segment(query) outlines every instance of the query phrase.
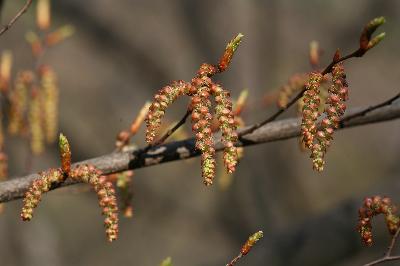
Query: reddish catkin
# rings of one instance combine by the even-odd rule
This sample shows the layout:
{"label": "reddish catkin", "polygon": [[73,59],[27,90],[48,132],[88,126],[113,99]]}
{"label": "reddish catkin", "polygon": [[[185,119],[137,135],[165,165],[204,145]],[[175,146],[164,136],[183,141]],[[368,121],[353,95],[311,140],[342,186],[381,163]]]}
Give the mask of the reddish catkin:
{"label": "reddish catkin", "polygon": [[25,124],[24,117],[26,113],[28,106],[28,100],[29,90],[33,80],[33,73],[29,71],[23,71],[18,74],[16,79],[15,88],[12,92],[11,97],[11,103],[9,117],[9,121],[8,130],[11,135],[22,134]]}
{"label": "reddish catkin", "polygon": [[41,91],[34,87],[33,87],[31,91],[31,97],[29,105],[28,119],[30,135],[30,144],[31,150],[34,155],[38,155],[44,152],[44,137],[42,115],[42,104]]}
{"label": "reddish catkin", "polygon": [[86,183],[91,185],[97,193],[100,207],[102,208],[102,212],[105,217],[104,224],[106,228],[106,233],[109,241],[111,242],[117,239],[118,235],[118,212],[117,201],[115,195],[115,191],[111,182],[106,180],[108,179],[105,176],[101,175],[101,171],[90,165],[80,165],[73,168],[70,173],[71,178],[77,181]]}
{"label": "reddish catkin", "polygon": [[236,131],[236,125],[232,109],[232,102],[230,99],[230,95],[229,91],[225,90],[220,86],[216,84],[211,84],[211,91],[215,98],[216,105],[215,110],[216,115],[219,123],[219,127],[222,133],[222,137],[221,140],[225,147],[223,156],[224,162],[228,173],[234,173],[236,165],[238,160],[237,149],[234,145],[237,142],[238,138]]}
{"label": "reddish catkin", "polygon": [[[198,88],[196,95],[192,97],[191,105],[193,109],[192,114],[192,128],[196,138],[196,148],[201,151],[202,176],[203,176],[205,185],[210,185],[213,183],[213,179],[215,175],[215,166],[216,168],[215,153],[214,142],[211,128],[212,116],[210,112],[211,105],[210,96],[210,89],[206,86],[209,84],[204,84]],[[202,82],[195,78],[192,84],[197,86],[196,82]]]}
{"label": "reddish catkin", "polygon": [[[237,100],[235,101],[233,111],[232,111],[234,115],[234,119],[236,127],[244,127],[245,125],[244,121],[240,116],[244,109],[246,105],[246,103],[248,96],[248,91],[249,90],[246,89],[242,90]],[[222,170],[218,172],[218,175],[219,187],[223,190],[227,189],[232,183],[233,179],[233,175],[226,172],[224,168]],[[244,148],[242,147],[236,147],[237,156],[237,160],[239,163],[239,160],[243,157],[244,153]]]}
{"label": "reddish catkin", "polygon": [[51,169],[44,172],[39,173],[41,178],[34,180],[25,195],[23,202],[23,206],[22,210],[21,215],[22,220],[27,221],[32,220],[33,211],[38,205],[41,199],[43,193],[48,192],[51,186],[64,181],[63,173],[62,173],[61,169]]}
{"label": "reddish catkin", "polygon": [[105,216],[105,221],[106,233],[110,242],[117,239],[118,235],[118,209],[115,195],[115,191],[112,184],[105,176],[101,175],[101,171],[90,165],[79,165],[71,169],[71,154],[69,144],[67,139],[64,135],[60,134],[59,143],[62,168],[52,169],[40,173],[41,178],[34,180],[28,190],[25,194],[24,203],[21,213],[22,220],[27,221],[32,220],[33,211],[38,205],[41,199],[42,194],[50,190],[51,186],[60,183],[64,182],[67,177],[69,177],[75,181],[87,183],[91,185],[97,193],[99,201],[99,205],[102,207],[102,211]]}
{"label": "reddish catkin", "polygon": [[392,205],[391,199],[387,197],[375,196],[371,197],[364,198],[363,206],[359,210],[359,216],[357,229],[361,236],[363,243],[370,247],[373,243],[372,226],[372,218],[382,213],[385,217],[385,222],[387,226],[388,230],[390,234],[394,235],[399,228],[400,220],[399,216],[396,215],[397,208],[393,203]]}
{"label": "reddish catkin", "polygon": [[171,83],[173,84],[164,87],[154,96],[154,100],[149,109],[146,119],[147,130],[146,131],[146,141],[149,143],[153,142],[156,135],[161,125],[161,121],[165,114],[165,112],[169,105],[171,105],[174,101],[185,93],[185,89],[189,86],[186,82],[182,81],[178,81]]}
{"label": "reddish catkin", "polygon": [[48,66],[41,66],[40,71],[41,85],[43,93],[44,115],[44,119],[46,140],[48,143],[52,143],[56,140],[58,128],[58,116],[59,94],[59,89],[57,83],[56,75],[52,68]]}
{"label": "reddish catkin", "polygon": [[320,104],[319,90],[320,84],[322,77],[321,73],[317,72],[310,73],[308,84],[307,82],[306,86],[306,90],[304,93],[303,100],[304,104],[302,112],[302,119],[301,130],[302,140],[307,148],[312,149],[315,134],[317,130],[317,126],[316,122],[319,115],[318,109]]}
{"label": "reddish catkin", "polygon": [[[331,84],[331,82],[330,78],[326,75],[322,78],[319,89],[320,92],[319,95],[320,99],[320,103],[318,109],[319,113],[320,113],[324,112],[325,108],[325,104],[328,96],[328,91]],[[300,116],[302,115],[302,111],[304,106],[304,102],[302,97],[301,100],[297,102],[297,109]],[[305,81],[304,85],[306,83]]]}
{"label": "reddish catkin", "polygon": [[313,145],[311,157],[313,161],[313,168],[318,171],[323,171],[324,165],[325,164],[324,157],[328,148],[331,144],[333,137],[334,130],[338,128],[341,118],[344,114],[346,107],[344,103],[348,97],[348,87],[342,63],[339,63],[332,67],[332,84],[328,91],[329,94],[326,100],[326,106],[325,111],[326,117],[321,122],[320,130],[317,131],[316,138],[318,142]]}

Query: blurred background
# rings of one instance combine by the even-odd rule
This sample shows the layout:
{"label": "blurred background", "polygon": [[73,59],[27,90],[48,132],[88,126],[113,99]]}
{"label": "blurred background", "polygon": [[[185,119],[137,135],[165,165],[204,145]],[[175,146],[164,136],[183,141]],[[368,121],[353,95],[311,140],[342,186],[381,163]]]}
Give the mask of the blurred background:
{"label": "blurred background", "polygon": [[[120,217],[120,239],[110,245],[106,240],[101,217],[95,194],[81,185],[60,189],[46,195],[31,222],[23,223],[19,217],[22,200],[9,202],[0,218],[0,266],[19,265],[158,265],[166,256],[171,256],[175,266],[197,265],[201,266],[224,265],[238,253],[243,242],[255,231],[263,230],[266,236],[239,265],[360,265],[382,256],[390,239],[381,216],[374,223],[375,245],[371,248],[363,247],[356,230],[357,210],[364,197],[377,194],[388,195],[400,204],[400,137],[400,120],[388,122],[343,130],[335,134],[334,144],[327,156],[326,170],[320,174],[312,170],[308,154],[300,151],[296,139],[245,148],[244,155],[229,187],[224,189],[217,183],[208,189],[202,183],[199,158],[165,164],[135,171],[134,182],[134,216],[130,219]],[[58,75],[60,90],[60,131],[69,136],[74,162],[113,152],[116,133],[127,127],[143,105],[159,88],[176,79],[190,80],[202,62],[215,63],[232,37],[241,32],[245,37],[228,71],[216,77],[236,98],[243,88],[249,88],[249,102],[242,115],[247,125],[257,122],[275,110],[275,105],[264,107],[262,97],[285,83],[292,74],[311,70],[308,58],[309,42],[317,40],[324,52],[320,62],[326,66],[337,47],[345,54],[357,48],[360,31],[365,23],[376,16],[385,16],[388,22],[378,30],[387,32],[385,40],[361,59],[354,59],[345,63],[350,89],[349,107],[368,106],[391,97],[399,91],[400,77],[399,43],[400,39],[400,1],[333,1],[223,0],[219,1],[157,0],[140,1],[128,0],[113,1],[101,0],[53,0],[52,5],[52,27],[70,23],[77,30],[73,36],[47,53],[43,61],[53,66]],[[15,71],[32,67],[33,59],[24,35],[29,30],[35,29],[35,0],[30,9],[7,33],[0,37],[0,50],[9,49],[14,53]],[[10,164],[10,177],[26,174],[25,165],[29,154],[27,141],[8,137],[6,147]],[[42,155],[32,159],[31,172],[59,165],[58,150],[54,144]],[[13,16],[25,1],[4,1],[1,19],[3,25]],[[180,120],[188,101],[187,97],[174,104],[167,114],[168,121]],[[140,146],[145,146],[143,127],[133,141]],[[284,116],[291,117],[296,115],[295,107]],[[190,124],[185,128],[190,134]]]}

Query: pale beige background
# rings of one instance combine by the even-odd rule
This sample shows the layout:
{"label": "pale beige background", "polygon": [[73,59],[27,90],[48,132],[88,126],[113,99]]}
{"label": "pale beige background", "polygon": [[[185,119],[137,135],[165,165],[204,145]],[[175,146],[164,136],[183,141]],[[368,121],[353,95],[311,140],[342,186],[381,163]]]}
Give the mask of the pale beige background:
{"label": "pale beige background", "polygon": [[[364,196],[378,193],[387,194],[400,201],[399,120],[342,131],[335,135],[334,145],[328,155],[326,171],[321,174],[313,172],[306,154],[301,153],[295,140],[256,146],[248,148],[235,176],[234,184],[228,191],[222,191],[216,186],[206,189],[201,183],[199,159],[193,159],[191,163],[176,162],[136,171],[134,182],[135,200],[135,217],[131,220],[121,219],[120,239],[111,245],[105,241],[100,213],[93,193],[78,193],[77,188],[58,190],[47,195],[30,223],[22,223],[19,219],[20,200],[9,203],[5,213],[0,216],[0,265],[99,265],[158,265],[163,258],[171,255],[175,266],[193,266],[224,265],[237,253],[242,242],[255,230],[264,230],[265,238],[239,265],[358,265],[381,255],[388,240],[382,220],[374,224],[379,235],[376,246],[370,249],[362,247],[355,229],[357,215],[356,208]],[[115,134],[127,125],[142,105],[160,87],[175,79],[190,79],[201,62],[215,62],[228,40],[240,31],[246,36],[229,70],[216,78],[237,96],[241,89],[249,87],[251,107],[244,114],[247,123],[257,122],[273,110],[260,107],[260,99],[264,93],[283,84],[292,73],[311,70],[308,63],[308,45],[311,40],[318,40],[326,53],[322,60],[328,62],[334,50],[339,47],[344,52],[352,51],[357,45],[360,30],[365,22],[376,16],[385,15],[388,23],[381,29],[387,32],[387,38],[364,58],[349,61],[346,65],[350,87],[350,106],[367,106],[390,97],[399,91],[400,77],[399,39],[400,41],[400,1],[276,1],[247,0],[197,1],[179,0],[161,1],[54,0],[54,26],[70,23],[76,27],[77,32],[72,38],[48,53],[45,60],[54,66],[59,75],[61,90],[60,128],[71,140],[74,162],[112,151]],[[24,40],[25,31],[34,26],[34,11],[33,7],[8,33],[0,37],[0,49],[12,49],[16,54],[16,63],[21,69],[33,65],[28,47]],[[26,143],[13,139],[8,141],[12,176],[23,174],[27,154]],[[57,165],[59,159],[55,145],[33,163],[34,171]],[[11,16],[23,2],[7,0],[3,11],[2,22]],[[181,99],[168,113],[168,120],[179,119],[187,102]],[[145,145],[142,129],[136,140],[139,145]]]}

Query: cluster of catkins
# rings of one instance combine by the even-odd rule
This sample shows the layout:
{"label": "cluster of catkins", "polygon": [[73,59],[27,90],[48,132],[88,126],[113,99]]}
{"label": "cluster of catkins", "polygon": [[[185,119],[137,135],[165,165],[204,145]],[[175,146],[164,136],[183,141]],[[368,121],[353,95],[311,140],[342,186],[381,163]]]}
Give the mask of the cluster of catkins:
{"label": "cluster of catkins", "polygon": [[371,197],[364,198],[363,206],[359,209],[358,230],[364,243],[369,246],[373,245],[372,232],[372,218],[382,213],[385,217],[385,222],[387,226],[389,233],[393,235],[399,229],[400,221],[400,217],[396,215],[397,207],[392,203],[390,198],[386,197],[376,196]]}
{"label": "cluster of catkins", "polygon": [[58,122],[59,91],[56,74],[50,66],[43,64],[39,64],[40,59],[48,48],[62,41],[73,34],[73,28],[70,26],[64,26],[52,32],[49,32],[51,23],[50,0],[38,0],[37,4],[36,23],[40,33],[30,32],[26,33],[26,40],[30,44],[35,62],[36,67],[32,70],[17,71],[14,83],[12,74],[13,57],[11,51],[3,51],[0,60],[0,92],[2,96],[1,100],[7,108],[0,109],[0,175],[4,177],[7,176],[7,156],[4,151],[4,144],[3,119],[9,122],[7,126],[9,135],[25,137],[30,140],[30,147],[32,154],[37,155],[42,153],[45,147],[45,143],[51,144],[57,140]]}
{"label": "cluster of catkins", "polygon": [[[288,82],[280,87],[278,91],[276,104],[279,108],[283,109],[287,108],[288,105],[293,96],[303,90],[309,80],[309,74],[305,73],[296,73],[289,77]],[[318,92],[319,99],[313,107],[314,108],[318,108],[318,112],[323,112],[324,108],[328,95],[328,90],[331,82],[327,75],[324,75],[319,83]],[[320,51],[318,42],[312,41],[310,44],[309,57],[311,66],[315,69],[319,68],[320,55],[321,51]],[[305,97],[303,96],[297,103],[297,108],[299,116],[303,116],[303,108],[305,103],[304,101],[309,95]],[[302,141],[303,139],[301,136],[299,139],[299,146],[301,151],[305,151],[307,149],[306,144]]]}
{"label": "cluster of catkins", "polygon": [[43,193],[49,191],[52,186],[59,185],[67,179],[68,177],[76,181],[86,183],[92,186],[98,195],[99,204],[102,209],[102,213],[106,217],[104,222],[108,239],[110,242],[117,239],[118,235],[118,209],[113,184],[97,169],[94,166],[85,164],[74,166],[76,167],[71,168],[71,153],[69,144],[67,138],[61,134],[59,140],[61,163],[61,167],[56,169],[51,169],[40,173],[40,178],[33,181],[25,195],[23,202],[24,204],[21,213],[22,220],[27,221],[32,220],[33,211],[38,205],[41,199]]}
{"label": "cluster of catkins", "polygon": [[9,117],[8,132],[12,135],[28,136],[30,140],[30,145],[32,153],[36,155],[41,154],[44,150],[45,142],[52,143],[56,140],[56,136],[58,128],[58,107],[59,95],[57,81],[55,74],[50,66],[41,66],[37,72],[37,76],[40,80],[39,84],[35,84],[36,74],[31,71],[21,71],[17,76],[14,89],[9,92],[9,98],[10,104]]}
{"label": "cluster of catkins", "polygon": [[319,111],[321,99],[320,92],[321,83],[325,77],[319,72],[314,72],[310,73],[309,80],[306,86],[306,91],[304,92],[303,101],[301,132],[302,140],[306,148],[311,149],[311,156],[313,163],[313,168],[318,171],[322,171],[324,167],[325,162],[324,158],[328,148],[331,144],[333,132],[339,127],[339,123],[341,118],[344,114],[346,107],[344,103],[348,97],[348,86],[346,81],[346,77],[342,63],[338,63],[333,66],[331,73],[332,75],[332,84],[329,88],[324,111],[325,117],[318,123],[318,119],[321,115],[320,111]]}
{"label": "cluster of catkins", "polygon": [[[348,97],[348,87],[342,61],[346,58],[341,58],[338,50],[333,59],[333,66],[330,65],[326,70],[331,74],[331,82],[325,102],[324,115],[321,120],[320,106],[321,104],[321,87],[326,79],[326,72],[315,71],[310,73],[308,81],[305,85],[305,91],[302,99],[303,103],[302,112],[301,135],[302,141],[306,147],[311,151],[311,156],[313,163],[313,168],[318,171],[322,171],[324,167],[325,162],[324,158],[331,143],[334,130],[338,128],[342,117],[346,108],[345,102]],[[359,49],[354,52],[350,56],[360,57],[370,49],[377,45],[384,37],[386,33],[380,33],[372,39],[372,35],[378,27],[385,23],[384,17],[379,17],[370,21],[364,28],[361,34],[359,45]],[[310,60],[313,65],[318,65],[318,48],[313,48],[310,54]]]}
{"label": "cluster of catkins", "polygon": [[189,107],[192,112],[192,128],[196,138],[196,148],[201,151],[202,176],[206,185],[211,185],[214,179],[216,166],[214,142],[212,131],[212,124],[213,116],[210,111],[211,107],[211,96],[214,96],[215,102],[215,114],[219,123],[219,128],[222,133],[222,141],[225,147],[223,157],[226,168],[229,173],[233,172],[237,163],[237,150],[234,145],[237,140],[236,125],[232,109],[232,104],[229,91],[225,90],[222,86],[213,82],[210,78],[218,73],[225,71],[228,67],[234,53],[241,41],[243,35],[239,34],[232,40],[228,44],[222,57],[217,65],[202,64],[196,75],[190,82],[180,81],[176,81],[163,88],[155,95],[154,100],[149,109],[146,119],[147,130],[146,133],[146,140],[149,144],[153,142],[161,125],[161,121],[165,114],[166,109],[179,97],[185,95],[191,97],[191,102]]}

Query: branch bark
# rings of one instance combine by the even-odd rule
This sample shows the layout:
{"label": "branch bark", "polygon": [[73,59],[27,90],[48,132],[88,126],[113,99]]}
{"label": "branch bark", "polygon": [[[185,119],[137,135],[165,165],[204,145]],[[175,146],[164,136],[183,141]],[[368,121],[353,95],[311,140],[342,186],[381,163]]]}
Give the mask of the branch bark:
{"label": "branch bark", "polygon": [[[173,142],[153,147],[147,150],[143,149],[127,152],[116,152],[99,157],[76,163],[75,165],[84,163],[91,164],[95,166],[106,174],[118,172],[130,169],[136,169],[178,160],[182,160],[200,155],[199,151],[195,150],[195,141],[193,138],[185,140]],[[290,118],[269,123],[255,130],[249,134],[243,135],[236,146],[247,146],[293,138],[300,135],[300,119],[296,118]],[[349,110],[347,115],[344,117],[344,122],[340,125],[340,129],[387,121],[400,118],[400,102],[395,102],[390,105],[382,107],[350,120],[346,120],[346,117],[351,116],[357,113],[364,112],[364,109],[360,108]],[[16,178],[6,181],[0,183],[0,202],[5,202],[17,199],[22,197],[34,179],[39,178],[38,173]],[[217,151],[223,150],[223,144],[219,141],[215,143]],[[64,186],[75,184],[70,180],[68,180],[60,186]],[[247,130],[251,126],[239,130],[239,133]],[[59,188],[57,185],[51,189]]]}

